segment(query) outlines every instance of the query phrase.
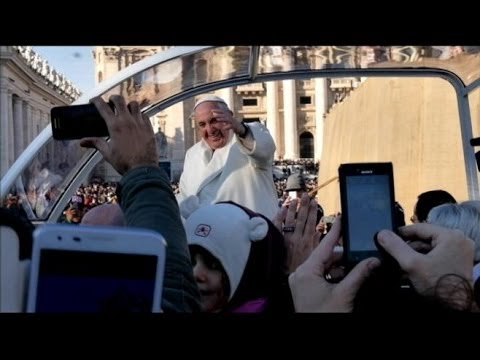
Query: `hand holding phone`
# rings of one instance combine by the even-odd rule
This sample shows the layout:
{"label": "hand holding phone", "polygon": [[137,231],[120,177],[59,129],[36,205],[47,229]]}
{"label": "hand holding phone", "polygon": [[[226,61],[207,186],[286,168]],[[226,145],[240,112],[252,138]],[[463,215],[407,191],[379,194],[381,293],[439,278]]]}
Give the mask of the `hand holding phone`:
{"label": "hand holding phone", "polygon": [[[106,161],[110,163],[119,174],[123,174],[138,166],[157,166],[159,157],[154,134],[150,120],[146,115],[142,113],[141,108],[137,101],[131,101],[127,104],[125,98],[119,95],[111,95],[108,104],[101,96],[91,99],[92,105],[86,105],[83,109],[87,108],[86,112],[93,117],[86,117],[98,126],[99,116],[106,125],[106,129],[90,128],[83,123],[76,125],[68,124],[66,129],[56,132],[55,128],[57,128],[61,121],[53,111],[52,126],[56,139],[74,139],[83,138],[79,145],[86,148],[93,148],[99,151]],[[109,143],[102,137],[108,134],[108,129],[116,129],[110,135]],[[92,115],[93,106],[97,110],[93,113],[98,113],[102,116]],[[66,109],[56,109],[59,114]],[[72,113],[77,114],[78,109]],[[80,119],[86,118],[80,115]]]}

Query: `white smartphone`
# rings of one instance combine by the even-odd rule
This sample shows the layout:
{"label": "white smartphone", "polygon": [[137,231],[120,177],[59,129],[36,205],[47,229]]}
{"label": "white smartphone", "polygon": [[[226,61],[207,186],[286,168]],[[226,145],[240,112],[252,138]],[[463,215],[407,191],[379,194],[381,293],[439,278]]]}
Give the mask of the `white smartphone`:
{"label": "white smartphone", "polygon": [[132,229],[97,226],[82,226],[47,224],[35,230],[27,304],[27,312],[160,312],[166,249],[166,242],[161,235],[153,231],[142,229]]}
{"label": "white smartphone", "polygon": [[290,191],[289,190],[288,195],[292,200],[297,198],[297,191]]}

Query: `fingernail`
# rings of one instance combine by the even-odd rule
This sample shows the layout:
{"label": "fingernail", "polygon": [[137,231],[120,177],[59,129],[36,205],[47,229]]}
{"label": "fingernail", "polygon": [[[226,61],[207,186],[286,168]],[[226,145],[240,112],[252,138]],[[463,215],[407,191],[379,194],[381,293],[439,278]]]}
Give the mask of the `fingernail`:
{"label": "fingernail", "polygon": [[388,243],[389,233],[387,231],[383,230],[378,233],[377,238],[378,242],[383,246],[387,244],[385,243]]}
{"label": "fingernail", "polygon": [[368,269],[371,271],[378,267],[381,263],[381,262],[378,258],[374,258],[370,260],[367,265]]}

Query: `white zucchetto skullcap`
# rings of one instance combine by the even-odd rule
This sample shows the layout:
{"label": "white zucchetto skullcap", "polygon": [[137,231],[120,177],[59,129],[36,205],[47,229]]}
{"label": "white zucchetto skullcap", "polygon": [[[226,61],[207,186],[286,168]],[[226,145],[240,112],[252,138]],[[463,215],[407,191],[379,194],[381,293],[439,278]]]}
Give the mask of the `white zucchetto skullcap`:
{"label": "white zucchetto skullcap", "polygon": [[228,105],[225,101],[225,100],[217,96],[213,95],[206,95],[202,97],[195,103],[194,110],[195,110],[197,106],[205,102],[219,102],[225,104],[225,105],[228,109]]}

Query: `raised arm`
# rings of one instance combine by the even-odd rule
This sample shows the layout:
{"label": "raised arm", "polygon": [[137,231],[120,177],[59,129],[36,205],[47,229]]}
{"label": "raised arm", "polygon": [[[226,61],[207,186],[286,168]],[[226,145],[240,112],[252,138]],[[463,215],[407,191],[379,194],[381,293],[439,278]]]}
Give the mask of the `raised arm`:
{"label": "raised arm", "polygon": [[237,141],[240,146],[240,150],[245,154],[251,157],[258,166],[263,167],[271,167],[272,165],[274,155],[276,148],[273,138],[266,127],[260,123],[255,122],[247,124],[248,131],[245,137],[241,137],[237,135]]}
{"label": "raised arm", "polygon": [[251,157],[258,167],[271,167],[271,166],[276,148],[273,138],[265,126],[257,122],[247,123],[241,122],[234,118],[230,110],[224,109],[215,109],[212,113],[216,120],[223,125],[223,129],[231,129],[234,131],[238,143],[242,152]]}
{"label": "raised arm", "polygon": [[111,138],[109,144],[103,138],[90,138],[81,140],[81,146],[97,148],[104,157],[123,177],[120,184],[120,204],[124,212],[128,226],[140,227],[154,230],[163,235],[167,242],[167,250],[162,305],[163,312],[187,312],[199,310],[199,294],[193,276],[192,266],[186,240],[186,235],[181,220],[177,203],[165,172],[159,168],[157,163],[158,157],[153,130],[149,119],[141,113],[138,103],[133,101],[127,105],[122,97],[115,95],[110,98],[115,107],[115,114],[103,99],[99,97],[92,100],[107,124]]}

